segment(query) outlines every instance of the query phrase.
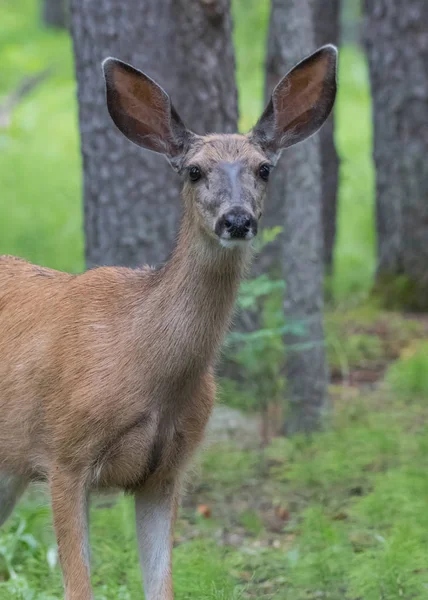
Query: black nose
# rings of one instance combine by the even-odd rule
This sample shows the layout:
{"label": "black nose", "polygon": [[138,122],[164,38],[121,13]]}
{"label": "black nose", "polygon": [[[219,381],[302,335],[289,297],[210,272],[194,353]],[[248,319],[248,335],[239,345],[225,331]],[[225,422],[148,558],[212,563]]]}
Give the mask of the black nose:
{"label": "black nose", "polygon": [[219,220],[216,227],[216,232],[220,237],[223,232],[229,233],[231,239],[245,239],[250,230],[255,236],[257,232],[257,221],[253,216],[244,209],[238,208],[234,208],[223,215]]}

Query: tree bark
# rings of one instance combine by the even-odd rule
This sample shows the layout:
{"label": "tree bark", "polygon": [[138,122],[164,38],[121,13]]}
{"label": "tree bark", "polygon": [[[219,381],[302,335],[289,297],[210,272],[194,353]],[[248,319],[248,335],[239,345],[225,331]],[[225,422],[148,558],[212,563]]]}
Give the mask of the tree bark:
{"label": "tree bark", "polygon": [[[325,410],[328,406],[326,365],[325,361],[323,323],[323,266],[322,245],[321,176],[319,137],[316,136],[284,152],[274,173],[268,203],[278,208],[282,206],[284,233],[282,245],[283,257],[283,268],[286,285],[284,308],[287,323],[291,326],[301,325],[304,332],[291,331],[284,336],[287,347],[286,365],[287,389],[289,409],[285,425],[285,433],[310,432],[321,427]],[[282,76],[297,62],[315,49],[311,11],[307,0],[272,0],[267,63],[267,88],[269,93]]]}
{"label": "tree bark", "polygon": [[46,26],[56,28],[67,28],[67,0],[43,0],[43,21]]}
{"label": "tree bark", "polygon": [[[333,269],[335,239],[336,239],[337,205],[339,165],[339,159],[336,149],[334,138],[335,122],[333,112],[320,131],[321,162],[322,178],[322,210],[323,232],[324,262],[327,273],[331,273]],[[315,41],[317,47],[330,43],[338,46],[340,34],[340,0],[312,0]]]}
{"label": "tree bark", "polygon": [[376,217],[378,241],[377,246],[377,285],[388,303],[397,302],[411,309],[428,309],[428,77],[428,3],[424,0],[365,0],[366,34],[366,46],[369,62],[373,104],[374,130],[374,159],[376,170]]}
{"label": "tree bark", "polygon": [[125,0],[119,3],[112,0],[71,0],[71,26],[75,52],[82,154],[87,266],[110,264],[134,266],[144,263],[156,264],[166,259],[175,241],[180,211],[179,189],[180,181],[162,156],[136,148],[116,130],[107,113],[101,62],[106,56],[115,56],[141,69],[168,91],[176,108],[189,128],[199,133],[211,131],[235,132],[237,125],[237,98],[235,82],[235,68],[229,0]]}

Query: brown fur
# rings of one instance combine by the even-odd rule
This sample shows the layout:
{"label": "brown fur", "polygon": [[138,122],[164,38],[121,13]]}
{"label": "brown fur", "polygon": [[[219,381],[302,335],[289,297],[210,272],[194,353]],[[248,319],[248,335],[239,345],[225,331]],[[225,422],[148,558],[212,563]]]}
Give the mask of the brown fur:
{"label": "brown fur", "polygon": [[[0,257],[0,472],[19,475],[27,481],[45,479],[50,483],[62,564],[67,563],[66,588],[72,590],[67,598],[91,598],[87,573],[78,558],[79,535],[70,536],[71,542],[61,548],[61,537],[67,538],[72,527],[77,533],[82,525],[64,498],[70,497],[70,489],[81,489],[75,500],[92,488],[119,488],[134,492],[145,486],[154,487],[176,479],[200,442],[213,407],[215,392],[212,368],[231,315],[239,283],[249,258],[249,248],[225,249],[198,225],[191,194],[187,191],[185,214],[174,256],[161,270],[101,267],[76,276],[38,267],[12,257]],[[208,155],[200,159],[205,164],[215,159],[216,151],[224,156],[225,139],[219,138],[219,148],[208,145]],[[67,587],[67,581],[78,581],[81,588]]]}
{"label": "brown fur", "polygon": [[[240,277],[246,261],[246,250],[231,251],[217,247],[210,257],[185,218],[176,250],[170,262],[160,270],[115,268],[98,268],[77,276],[40,268],[10,257],[0,257],[0,364],[2,428],[0,442],[0,469],[18,473],[30,479],[48,476],[56,462],[63,468],[84,473],[93,486],[131,488],[148,476],[178,468],[200,440],[213,403],[214,389],[211,368],[229,320]],[[203,244],[215,245],[216,241],[206,240]]]}
{"label": "brown fur", "polygon": [[[109,113],[120,130],[135,143],[166,155],[175,170],[183,175],[184,216],[176,248],[170,261],[160,270],[101,267],[76,276],[38,267],[13,257],[0,256],[0,525],[29,480],[47,479],[50,487],[55,527],[63,572],[67,600],[91,600],[87,535],[87,499],[91,489],[120,488],[135,493],[137,529],[147,600],[172,600],[171,559],[172,532],[179,498],[181,473],[202,438],[216,396],[212,369],[231,315],[238,287],[250,256],[248,241],[256,234],[266,192],[268,172],[282,149],[314,133],[327,117],[334,100],[336,49],[327,46],[299,65],[281,82],[252,134],[198,136],[187,130],[171,105],[168,95],[144,74],[112,58],[104,62]],[[194,181],[191,176],[192,169],[201,171]]]}

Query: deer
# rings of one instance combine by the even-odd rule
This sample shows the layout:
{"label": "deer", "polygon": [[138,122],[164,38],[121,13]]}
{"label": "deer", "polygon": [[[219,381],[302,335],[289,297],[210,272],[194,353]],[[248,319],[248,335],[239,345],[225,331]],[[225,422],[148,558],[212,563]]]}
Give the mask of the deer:
{"label": "deer", "polygon": [[187,470],[193,455],[200,445],[215,402],[214,368],[231,319],[240,282],[247,272],[267,190],[269,177],[282,151],[316,133],[331,113],[336,93],[337,48],[327,44],[300,62],[277,84],[258,122],[248,134],[197,134],[186,128],[166,92],[146,74],[113,57],[103,61],[107,109],[116,127],[134,144],[165,156],[182,180],[183,215],[177,241],[169,260],[159,268],[96,267],[76,275],[41,267],[11,256],[0,256],[0,526],[8,517],[29,483],[40,480],[48,484],[66,600],[92,600],[88,532],[88,509],[91,492],[118,489],[134,495],[136,531],[146,600],[173,600],[172,569],[173,530]]}

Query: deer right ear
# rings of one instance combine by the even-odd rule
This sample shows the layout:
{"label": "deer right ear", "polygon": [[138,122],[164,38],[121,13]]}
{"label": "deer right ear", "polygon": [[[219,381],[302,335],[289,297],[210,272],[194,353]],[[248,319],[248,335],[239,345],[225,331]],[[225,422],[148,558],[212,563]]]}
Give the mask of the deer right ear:
{"label": "deer right ear", "polygon": [[329,115],[334,105],[336,90],[337,49],[330,44],[321,48],[297,65],[278,83],[264,112],[250,135],[266,151],[277,158],[282,150],[306,139],[318,131]]}
{"label": "deer right ear", "polygon": [[107,105],[111,118],[119,129],[129,140],[142,147],[165,155],[176,168],[177,159],[184,153],[193,134],[187,129],[171,103],[169,96],[159,85],[146,75],[126,63],[113,58],[107,58],[103,63],[103,69],[106,85]]}

